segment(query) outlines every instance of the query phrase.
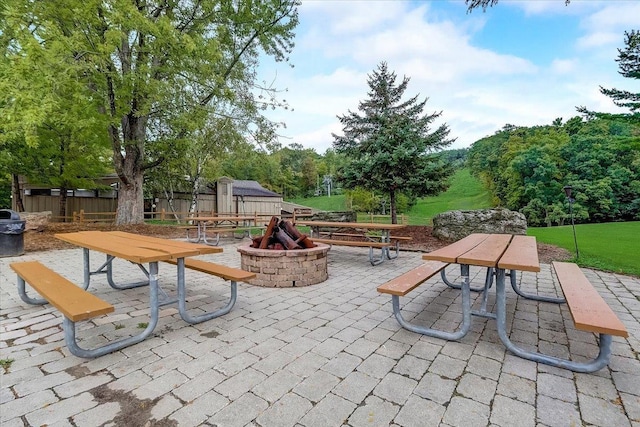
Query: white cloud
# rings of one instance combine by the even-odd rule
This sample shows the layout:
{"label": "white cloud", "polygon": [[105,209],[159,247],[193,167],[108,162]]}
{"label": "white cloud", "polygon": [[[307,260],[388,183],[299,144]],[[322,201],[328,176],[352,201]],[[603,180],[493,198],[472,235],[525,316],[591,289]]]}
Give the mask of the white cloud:
{"label": "white cloud", "polygon": [[614,44],[618,44],[622,39],[622,33],[618,32],[607,31],[597,31],[578,38],[577,42],[577,46],[579,49],[588,50],[593,48],[597,48]]}
{"label": "white cloud", "polygon": [[583,25],[588,28],[595,29],[617,29],[624,28],[629,30],[633,29],[637,29],[640,16],[640,2],[634,1],[628,1],[624,2],[616,1],[610,3],[605,7],[589,16],[584,21]]}
{"label": "white cloud", "polygon": [[[500,129],[507,123],[526,126],[549,124],[557,117],[569,118],[578,114],[574,108],[580,104],[599,111],[612,111],[612,102],[599,93],[599,85],[624,88],[615,63],[616,47],[622,46],[622,33],[617,27],[627,19],[617,16],[636,10],[623,1],[597,2],[581,2],[574,0],[568,7],[576,17],[566,17],[583,30],[583,36],[562,43],[578,49],[546,63],[536,63],[534,59],[499,53],[499,48],[477,47],[473,38],[486,25],[483,14],[448,15],[437,9],[437,3],[419,3],[420,7],[409,11],[412,3],[375,1],[303,2],[300,11],[302,25],[292,62],[301,66],[280,73],[277,85],[290,87],[287,98],[295,112],[276,112],[270,117],[287,122],[285,144],[296,142],[323,152],[332,145],[331,133],[342,133],[336,116],[357,109],[358,102],[368,97],[367,77],[381,60],[387,61],[391,70],[411,78],[406,96],[430,97],[424,112],[443,111],[441,121],[450,124],[452,137],[458,137],[455,147],[466,146]],[[563,0],[522,2],[500,2],[497,7],[527,7],[530,12],[567,14]]]}
{"label": "white cloud", "polygon": [[553,73],[558,74],[566,74],[573,73],[576,69],[577,65],[575,60],[571,59],[555,59],[552,63],[550,68]]}

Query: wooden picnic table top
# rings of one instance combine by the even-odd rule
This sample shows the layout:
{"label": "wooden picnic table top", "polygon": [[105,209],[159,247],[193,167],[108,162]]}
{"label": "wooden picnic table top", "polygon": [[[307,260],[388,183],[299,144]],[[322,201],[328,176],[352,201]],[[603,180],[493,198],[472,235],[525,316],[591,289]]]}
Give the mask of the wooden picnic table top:
{"label": "wooden picnic table top", "polygon": [[110,255],[140,264],[151,262],[162,261],[206,254],[222,252],[222,248],[206,245],[140,235],[132,233],[116,231],[79,231],[81,232],[63,233],[53,235],[59,239],[87,249],[95,250]]}
{"label": "wooden picnic table top", "polygon": [[395,230],[404,228],[407,226],[404,224],[393,224],[375,223],[353,222],[322,221],[296,221],[296,225],[308,226],[313,227],[323,227],[346,228],[366,229],[387,230]]}
{"label": "wooden picnic table top", "polygon": [[256,220],[257,216],[200,216],[196,217],[188,218],[188,220],[198,222],[222,222],[227,221],[232,222],[252,220]]}
{"label": "wooden picnic table top", "polygon": [[423,255],[424,260],[437,260],[445,262],[479,266],[514,270],[539,272],[540,268],[535,237],[518,235],[502,234],[488,234],[474,233],[452,244]]}

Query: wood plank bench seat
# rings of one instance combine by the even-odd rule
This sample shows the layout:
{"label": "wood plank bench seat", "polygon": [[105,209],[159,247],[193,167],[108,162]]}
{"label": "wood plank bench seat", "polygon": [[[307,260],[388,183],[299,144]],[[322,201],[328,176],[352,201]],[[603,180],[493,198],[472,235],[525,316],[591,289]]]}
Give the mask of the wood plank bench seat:
{"label": "wood plank bench seat", "polygon": [[[155,325],[149,326],[142,332],[137,335],[123,338],[103,345],[93,349],[82,348],[77,341],[75,325],[77,321],[83,321],[114,312],[114,307],[110,304],[73,283],[57,273],[36,261],[27,261],[9,264],[11,268],[17,273],[19,292],[28,299],[22,298],[27,302],[33,304],[42,304],[48,302],[63,314],[63,327],[65,342],[70,352],[76,356],[86,358],[97,357],[140,342],[150,335]],[[43,300],[26,297],[25,286],[25,281],[42,296]]]}
{"label": "wood plank bench seat", "polygon": [[[374,266],[382,263],[386,258],[393,259],[389,254],[389,249],[392,245],[396,247],[396,255],[397,257],[398,249],[397,245],[391,242],[379,242],[360,240],[356,241],[350,240],[315,238],[310,238],[314,242],[323,243],[329,245],[359,247],[369,247],[369,261]],[[374,257],[373,252],[373,248],[381,249],[381,253],[380,257]]]}
{"label": "wood plank bench seat", "polygon": [[378,237],[376,236],[367,236],[366,234],[360,233],[348,233],[338,232],[326,231],[322,231],[318,233],[322,236],[330,236],[330,239],[332,236],[349,237],[356,237],[360,238],[371,237]]}
{"label": "wood plank bench seat", "polygon": [[347,246],[362,247],[383,248],[388,247],[394,244],[390,242],[383,242],[365,241],[361,240],[357,241],[353,241],[336,239],[312,238],[311,240],[315,242],[326,243],[324,244],[334,245]]}
{"label": "wood plank bench seat", "polygon": [[[345,233],[333,232],[327,231],[329,232],[320,232],[319,234],[322,236],[329,236],[331,239],[333,236],[346,237],[371,238],[369,239],[378,238],[378,239],[382,237],[379,235],[371,235],[351,233]],[[397,240],[408,241],[412,240],[412,237],[406,236],[390,236],[390,240]]]}
{"label": "wood plank bench seat", "polygon": [[18,286],[24,288],[25,281],[48,302],[56,308],[67,318],[74,322],[86,320],[113,312],[115,307],[105,301],[76,285],[67,279],[37,261],[15,262],[9,265],[18,275]]}
{"label": "wood plank bench seat", "polygon": [[390,236],[390,239],[393,240],[399,240],[408,241],[412,240],[412,237],[408,236]]}
{"label": "wood plank bench seat", "polygon": [[[205,273],[214,275],[225,280],[246,282],[251,279],[256,277],[256,273],[249,272],[239,269],[230,267],[223,265],[192,258],[185,258],[185,267],[191,269]],[[176,260],[168,260],[167,263],[173,264],[177,264]]]}
{"label": "wood plank bench seat", "polygon": [[[237,225],[221,226],[212,228],[208,228],[200,230],[197,225],[179,226],[179,228],[186,230],[186,235],[187,241],[193,242],[197,242],[202,239],[205,243],[210,244],[215,246],[219,244],[221,233],[230,233],[243,232],[243,238],[246,234],[251,239],[251,231],[257,231],[264,234],[264,226],[235,226]],[[215,235],[215,240],[213,243],[209,243],[206,235],[201,235],[205,233],[210,233]],[[189,232],[193,230],[198,230],[198,236],[195,238],[191,238]]]}
{"label": "wood plank bench seat", "polygon": [[595,333],[613,335],[623,337],[629,337],[625,326],[588,280],[577,264],[553,261],[552,264],[563,292],[576,329]]}
{"label": "wood plank bench seat", "polygon": [[[511,341],[504,331],[498,331],[500,338],[510,352],[526,359],[577,372],[590,373],[601,369],[607,366],[610,359],[613,336],[627,337],[628,333],[625,327],[580,269],[577,264],[553,261],[552,265],[561,288],[565,297],[563,301],[566,302],[574,322],[575,329],[598,334],[599,351],[597,356],[587,361],[577,361],[536,352],[521,348]],[[498,310],[497,317],[497,322],[506,322],[506,315],[503,310]]]}
{"label": "wood plank bench seat", "polygon": [[377,288],[377,292],[400,296],[404,296],[435,275],[445,268],[449,264],[439,261],[426,261],[422,265],[387,282]]}

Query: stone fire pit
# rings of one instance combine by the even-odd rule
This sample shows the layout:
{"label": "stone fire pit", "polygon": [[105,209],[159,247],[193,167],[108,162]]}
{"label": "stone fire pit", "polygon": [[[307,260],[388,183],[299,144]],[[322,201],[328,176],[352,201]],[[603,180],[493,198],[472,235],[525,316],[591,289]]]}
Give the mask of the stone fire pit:
{"label": "stone fire pit", "polygon": [[250,284],[267,287],[296,287],[312,285],[323,282],[328,278],[327,261],[327,254],[329,246],[318,242],[316,247],[311,248],[287,250],[278,250],[253,248],[248,244],[239,246],[237,250],[241,255],[241,266],[243,270],[256,273],[256,278],[249,280]]}

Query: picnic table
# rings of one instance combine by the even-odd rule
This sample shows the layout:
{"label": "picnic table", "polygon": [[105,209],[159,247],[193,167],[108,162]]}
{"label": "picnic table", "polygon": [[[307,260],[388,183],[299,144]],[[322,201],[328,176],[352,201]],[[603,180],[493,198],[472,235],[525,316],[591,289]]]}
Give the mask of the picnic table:
{"label": "picnic table", "polygon": [[[392,304],[395,317],[404,328],[421,334],[449,340],[458,340],[464,337],[470,329],[472,315],[495,319],[499,338],[508,350],[519,357],[553,366],[580,372],[593,372],[607,365],[611,354],[612,335],[623,337],[629,336],[625,327],[575,264],[554,262],[553,266],[565,298],[525,293],[517,286],[517,274],[524,272],[539,272],[540,268],[535,237],[503,234],[472,234],[454,243],[422,256],[428,263],[379,287],[377,291],[392,295]],[[512,288],[521,297],[547,303],[568,304],[576,329],[599,334],[599,354],[591,361],[579,362],[548,355],[522,348],[510,340],[508,332],[505,281],[509,275]],[[462,290],[462,324],[456,332],[442,331],[407,322],[401,315],[399,299],[439,272],[443,272],[450,263],[460,265],[462,283],[454,286],[445,279],[444,283]],[[471,306],[469,266],[487,267],[487,274],[484,285],[481,289],[480,308],[473,311]],[[494,276],[496,297],[495,312],[487,310],[488,293],[494,282]]]}
{"label": "picnic table", "polygon": [[[382,263],[386,259],[395,259],[399,254],[399,242],[402,238],[391,236],[391,232],[406,227],[406,225],[402,224],[365,223],[355,222],[317,221],[297,221],[295,225],[309,226],[311,229],[311,238],[314,242],[318,242],[332,245],[369,247],[369,260],[373,266]],[[373,253],[374,248],[382,249],[380,257],[375,257]],[[355,229],[356,233],[346,233],[339,231],[342,229]],[[395,254],[392,256],[390,248],[395,245]],[[369,233],[372,231],[380,232],[380,235],[373,235]],[[328,236],[330,238],[324,238],[320,235]]]}
{"label": "picnic table", "polygon": [[[258,226],[258,220],[257,215],[251,216],[223,216],[196,216],[189,219],[194,225],[184,227],[187,231],[187,241],[195,243],[203,242],[209,245],[219,245],[220,233],[226,232],[242,231],[251,238],[251,229]],[[216,234],[215,241],[209,241],[207,234],[207,226],[211,227],[208,231]],[[195,227],[196,231],[195,239],[189,236],[189,231]]]}
{"label": "picnic table", "polygon": [[[77,286],[40,263],[33,261],[12,263],[11,267],[18,275],[18,287],[21,298],[31,304],[51,303],[64,314],[63,325],[67,345],[73,354],[82,357],[97,357],[142,341],[152,333],[158,323],[160,306],[177,303],[180,316],[189,323],[197,323],[217,317],[230,311],[236,300],[236,280],[246,280],[256,274],[190,258],[198,255],[220,253],[223,249],[207,245],[164,239],[117,231],[82,231],[78,232],[55,234],[56,238],[83,248],[83,264],[84,282],[82,287]],[[76,321],[85,320],[115,311],[114,307],[87,291],[92,276],[105,273],[109,285],[115,289],[121,290],[149,285],[149,322],[141,333],[90,349],[83,348],[77,343],[75,325]],[[194,316],[189,313],[186,307],[186,291],[185,268],[189,268],[218,276],[232,281],[230,300],[224,308]],[[114,262],[117,258],[137,264],[147,278],[143,280],[117,285],[113,279]],[[161,289],[158,279],[159,261],[177,265],[177,297],[171,298]],[[96,251],[106,255],[106,261],[94,271],[91,271],[90,251]],[[29,283],[43,298],[31,298],[26,294],[25,282]]]}

